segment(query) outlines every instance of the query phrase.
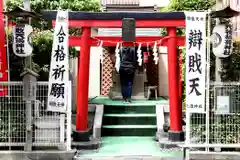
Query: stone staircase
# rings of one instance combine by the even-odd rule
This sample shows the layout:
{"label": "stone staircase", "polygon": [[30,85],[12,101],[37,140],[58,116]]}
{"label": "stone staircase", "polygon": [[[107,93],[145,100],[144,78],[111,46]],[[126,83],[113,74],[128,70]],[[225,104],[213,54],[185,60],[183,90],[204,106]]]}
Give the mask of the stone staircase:
{"label": "stone staircase", "polygon": [[155,136],[156,131],[157,131],[155,106],[148,106],[146,105],[142,106],[129,104],[129,105],[124,104],[120,106],[105,105],[104,108],[103,124],[102,129],[102,136],[151,136]]}

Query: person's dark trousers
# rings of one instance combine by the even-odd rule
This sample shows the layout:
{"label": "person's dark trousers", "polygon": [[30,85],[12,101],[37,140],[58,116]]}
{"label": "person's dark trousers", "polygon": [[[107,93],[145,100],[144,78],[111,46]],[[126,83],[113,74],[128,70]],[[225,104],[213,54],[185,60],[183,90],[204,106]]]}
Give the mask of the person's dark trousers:
{"label": "person's dark trousers", "polygon": [[120,75],[120,79],[121,87],[122,95],[124,100],[129,99],[131,99],[132,93],[132,89],[134,76],[134,72],[132,73],[127,73],[126,71],[122,70],[119,71]]}

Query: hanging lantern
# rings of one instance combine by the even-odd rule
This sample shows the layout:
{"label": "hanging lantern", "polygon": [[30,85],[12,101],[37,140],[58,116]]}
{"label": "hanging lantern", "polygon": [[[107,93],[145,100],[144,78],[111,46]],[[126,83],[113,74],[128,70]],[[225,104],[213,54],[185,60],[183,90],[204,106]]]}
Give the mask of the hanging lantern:
{"label": "hanging lantern", "polygon": [[147,64],[148,62],[148,60],[149,52],[144,52],[144,64]]}
{"label": "hanging lantern", "polygon": [[229,24],[218,24],[220,25],[215,26],[213,30],[213,33],[211,37],[211,40],[213,48],[213,52],[216,57],[218,57],[225,58],[230,56],[232,51],[233,46],[232,35],[232,26]]}
{"label": "hanging lantern", "polygon": [[33,30],[32,26],[26,24],[24,25],[17,25],[13,27],[13,50],[14,54],[20,57],[27,57],[31,55],[33,50],[31,37]]}

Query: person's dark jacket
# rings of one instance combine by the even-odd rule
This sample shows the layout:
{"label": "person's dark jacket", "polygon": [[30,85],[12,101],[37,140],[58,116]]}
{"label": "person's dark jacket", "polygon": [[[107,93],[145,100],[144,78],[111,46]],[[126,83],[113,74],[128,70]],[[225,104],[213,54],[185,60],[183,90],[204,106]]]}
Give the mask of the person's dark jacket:
{"label": "person's dark jacket", "polygon": [[121,51],[120,52],[120,71],[123,70],[129,74],[134,73],[137,66],[137,61],[135,49],[134,47],[122,47]]}

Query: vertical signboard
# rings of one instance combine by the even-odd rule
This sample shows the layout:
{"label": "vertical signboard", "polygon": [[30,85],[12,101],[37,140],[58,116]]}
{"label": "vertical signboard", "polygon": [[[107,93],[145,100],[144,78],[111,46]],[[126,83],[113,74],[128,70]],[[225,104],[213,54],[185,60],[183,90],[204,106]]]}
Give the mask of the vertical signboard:
{"label": "vertical signboard", "polygon": [[205,112],[205,88],[206,78],[205,80],[206,72],[205,74],[206,66],[206,17],[207,13],[203,12],[185,12],[186,20],[186,106],[188,111],[192,113],[201,113]]}
{"label": "vertical signboard", "polygon": [[56,23],[53,38],[53,45],[51,59],[50,69],[49,76],[48,97],[48,109],[49,111],[58,112],[66,112],[67,100],[67,88],[69,81],[69,59],[68,38],[68,11],[58,11],[56,19]]}

